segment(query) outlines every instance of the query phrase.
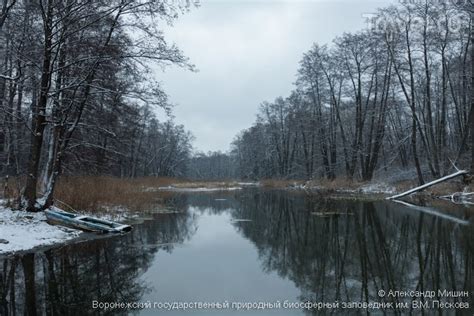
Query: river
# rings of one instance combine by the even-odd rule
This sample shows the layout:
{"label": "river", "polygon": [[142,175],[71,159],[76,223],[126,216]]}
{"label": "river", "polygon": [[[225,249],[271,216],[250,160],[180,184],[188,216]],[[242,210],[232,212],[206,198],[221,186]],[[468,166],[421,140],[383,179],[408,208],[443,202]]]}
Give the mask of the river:
{"label": "river", "polygon": [[431,308],[429,314],[439,311],[454,313],[453,307],[468,303],[472,315],[474,275],[474,232],[470,209],[461,207],[448,210],[438,209],[444,216],[418,210],[392,202],[326,198],[321,196],[272,190],[245,189],[240,191],[211,193],[167,193],[164,202],[173,213],[148,212],[135,224],[132,232],[125,235],[85,240],[0,258],[0,315],[84,315],[88,314],[109,315],[179,315],[184,314],[201,315],[229,313],[235,315],[295,315],[335,313],[343,314],[366,313],[368,303],[372,314],[382,314],[383,310],[373,307],[382,306],[387,314],[406,314],[422,306]]}

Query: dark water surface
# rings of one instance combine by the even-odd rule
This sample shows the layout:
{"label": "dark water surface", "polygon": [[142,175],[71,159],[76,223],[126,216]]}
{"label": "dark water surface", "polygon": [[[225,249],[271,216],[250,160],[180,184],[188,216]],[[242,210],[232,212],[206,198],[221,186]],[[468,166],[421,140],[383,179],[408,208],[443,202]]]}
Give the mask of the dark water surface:
{"label": "dark water surface", "polygon": [[[135,225],[132,233],[122,236],[98,239],[14,256],[0,258],[0,315],[85,315],[90,314],[113,315],[117,314],[170,315],[193,314],[201,315],[230,313],[241,315],[367,314],[366,308],[307,310],[297,307],[303,302],[348,303],[408,303],[409,308],[367,310],[372,314],[418,314],[417,304],[430,304],[425,314],[454,314],[456,310],[447,308],[440,309],[433,301],[469,304],[471,308],[457,312],[472,315],[474,275],[474,231],[470,215],[473,211],[466,208],[452,210],[442,217],[385,201],[372,202],[326,199],[321,197],[277,191],[242,190],[237,192],[176,194],[166,199],[168,207],[180,212],[173,214],[149,214],[147,220]],[[168,311],[166,303],[181,306],[197,303],[229,303],[229,309],[194,309]],[[405,297],[389,295],[390,290],[441,295],[439,289],[461,297]],[[137,304],[149,302],[152,308],[129,310],[118,308],[104,310],[93,306],[104,307],[106,303],[132,303]],[[275,307],[278,300],[282,308],[250,309],[246,307]]]}

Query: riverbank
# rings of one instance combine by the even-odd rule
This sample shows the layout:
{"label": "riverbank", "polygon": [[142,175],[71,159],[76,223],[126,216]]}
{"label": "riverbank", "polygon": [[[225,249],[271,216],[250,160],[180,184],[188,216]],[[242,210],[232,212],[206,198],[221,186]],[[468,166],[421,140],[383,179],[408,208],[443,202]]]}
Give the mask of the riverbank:
{"label": "riverbank", "polygon": [[49,225],[46,221],[46,216],[42,213],[31,213],[23,211],[15,211],[0,204],[0,255],[15,252],[32,249],[36,247],[60,243],[76,238],[82,233],[79,231],[58,226]]}
{"label": "riverbank", "polygon": [[[175,192],[204,192],[241,190],[243,186],[252,184],[228,181],[222,182],[191,182],[179,179],[165,178],[152,178],[122,179],[110,177],[63,177],[59,183],[55,195],[55,206],[64,210],[123,223],[133,221],[138,217],[148,212],[173,213],[165,207],[164,200]],[[15,179],[10,179],[7,189],[3,193],[7,196],[0,196],[0,255],[6,255],[39,247],[65,243],[82,237],[84,232],[47,223],[44,213],[33,213],[16,210],[20,186]]]}
{"label": "riverbank", "polygon": [[[139,212],[154,207],[175,192],[207,192],[240,190],[247,187],[257,187],[268,189],[300,190],[309,193],[329,195],[347,195],[364,198],[369,195],[381,198],[400,193],[417,186],[417,182],[413,180],[408,180],[389,182],[380,181],[364,182],[352,181],[342,178],[329,181],[325,179],[308,181],[300,180],[288,180],[266,179],[254,182],[229,180],[223,181],[197,181],[177,178],[155,177],[149,177],[130,179],[125,179],[110,177],[95,177],[85,176],[81,177],[61,177],[55,193],[56,206],[71,211],[81,211],[100,214],[113,214],[119,211],[125,211]],[[416,194],[426,197],[434,197],[461,192],[466,190],[470,192],[474,191],[474,186],[466,187],[460,179],[454,179],[429,188]],[[7,198],[11,201],[18,200],[20,185],[14,181],[10,180]],[[158,197],[156,192],[161,192]]]}
{"label": "riverbank", "polygon": [[[56,195],[56,206],[65,210],[80,213],[114,221],[123,222],[148,211],[162,209],[166,213],[165,200],[177,192],[221,192],[241,190],[248,187],[258,187],[265,190],[283,190],[337,197],[361,199],[383,199],[388,196],[402,192],[416,185],[414,181],[407,181],[389,184],[378,182],[357,182],[338,179],[333,181],[263,180],[255,182],[221,181],[191,181],[182,179],[166,178],[155,178],[121,179],[109,177],[64,177],[58,185]],[[18,197],[18,192],[11,191],[10,195],[0,202],[0,254],[8,253],[30,249],[35,247],[65,242],[80,236],[82,232],[58,226],[49,225],[43,213],[30,213],[22,211],[15,211],[14,202]],[[416,196],[435,197],[462,191],[466,189],[460,180],[454,180],[428,189]],[[471,187],[467,189],[473,191]]]}
{"label": "riverbank", "polygon": [[[374,195],[382,198],[400,193],[414,187],[418,186],[417,182],[408,180],[387,183],[379,181],[365,182],[352,181],[345,179],[341,179],[329,180],[324,179],[320,180],[305,181],[297,180],[263,180],[259,182],[261,187],[268,188],[296,190],[303,190],[310,193],[316,193],[328,195],[344,195],[359,196],[363,197],[367,195]],[[437,197],[447,195],[466,190],[470,192],[474,191],[474,186],[467,186],[459,179],[455,179],[448,182],[442,183],[417,193],[417,195],[427,197]]]}
{"label": "riverbank", "polygon": [[[7,207],[8,202],[5,200],[0,200],[0,256],[19,252],[29,250],[34,248],[66,243],[75,239],[83,238],[90,238],[81,230],[74,229],[58,225],[50,225],[47,221],[46,215],[42,212],[35,213],[12,209],[11,207]],[[101,219],[110,220],[123,223],[131,219],[133,214],[123,209],[115,208],[107,213],[95,214],[93,215]],[[79,212],[85,215],[91,215],[90,212]],[[56,210],[61,210],[56,207],[52,208]],[[93,236],[95,234],[89,233]]]}

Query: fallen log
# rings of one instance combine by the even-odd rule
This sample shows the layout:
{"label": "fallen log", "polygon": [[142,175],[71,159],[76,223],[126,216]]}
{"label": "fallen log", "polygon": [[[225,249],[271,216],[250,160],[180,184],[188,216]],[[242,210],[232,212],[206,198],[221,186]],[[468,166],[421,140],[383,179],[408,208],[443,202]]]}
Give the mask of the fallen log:
{"label": "fallen log", "polygon": [[459,170],[459,171],[436,180],[430,182],[420,186],[414,188],[399,194],[385,198],[389,200],[396,199],[397,199],[423,190],[434,185],[441,183],[456,177],[469,174],[468,173],[468,171],[464,170]]}
{"label": "fallen log", "polygon": [[415,210],[434,216],[438,217],[455,222],[462,225],[468,225],[471,223],[467,220],[463,219],[441,212],[436,209],[430,207],[422,206],[415,205],[404,201],[398,200],[393,201]]}

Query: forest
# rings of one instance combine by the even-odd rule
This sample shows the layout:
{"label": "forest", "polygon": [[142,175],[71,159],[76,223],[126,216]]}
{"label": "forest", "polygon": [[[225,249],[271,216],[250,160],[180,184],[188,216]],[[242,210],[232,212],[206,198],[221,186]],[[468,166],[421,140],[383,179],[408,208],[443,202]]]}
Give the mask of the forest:
{"label": "forest", "polygon": [[[108,175],[120,177],[135,177],[141,175],[166,176],[182,176],[190,153],[192,136],[184,127],[173,122],[171,102],[154,75],[154,67],[163,68],[174,65],[193,70],[193,66],[177,47],[166,42],[160,27],[171,22],[190,8],[190,3],[122,0],[113,1],[69,0],[3,0],[0,21],[0,56],[2,60],[0,74],[0,176],[25,177],[21,205],[30,210],[47,208],[52,202],[53,193],[60,174],[79,175]],[[168,120],[158,120],[155,113],[160,109],[167,114]]]}
{"label": "forest", "polygon": [[[37,0],[0,0],[0,315],[177,315],[186,314],[280,315],[465,314],[474,304],[474,0],[303,0]],[[381,2],[392,4],[376,9]]]}
{"label": "forest", "polygon": [[[29,210],[47,209],[53,202],[53,194],[60,175],[104,175],[123,178],[147,177],[170,177],[200,179],[274,179],[333,180],[338,178],[356,181],[416,179],[420,185],[431,179],[446,175],[458,167],[473,170],[474,144],[474,120],[472,88],[474,62],[472,5],[468,2],[444,1],[406,1],[381,9],[367,18],[367,28],[338,36],[328,45],[315,44],[302,55],[299,65],[295,65],[296,80],[291,94],[261,103],[255,123],[235,136],[228,152],[197,152],[193,147],[193,135],[173,118],[173,104],[157,79],[156,71],[173,65],[193,71],[197,69],[177,46],[166,41],[162,28],[196,6],[188,1],[115,0],[111,1],[74,0],[2,0],[0,23],[0,142],[0,176],[23,179],[20,206]],[[167,119],[158,118],[160,110]]]}
{"label": "forest", "polygon": [[421,185],[428,179],[443,176],[459,166],[468,170],[471,162],[473,118],[472,103],[472,78],[474,65],[472,15],[472,4],[461,1],[406,1],[380,10],[368,18],[368,29],[340,35],[329,45],[315,45],[304,53],[299,65],[294,89],[289,96],[262,103],[255,123],[238,135],[231,146],[239,176],[245,178],[297,178],[310,179],[343,177],[350,179],[369,181],[375,177],[397,179],[416,178]]}

